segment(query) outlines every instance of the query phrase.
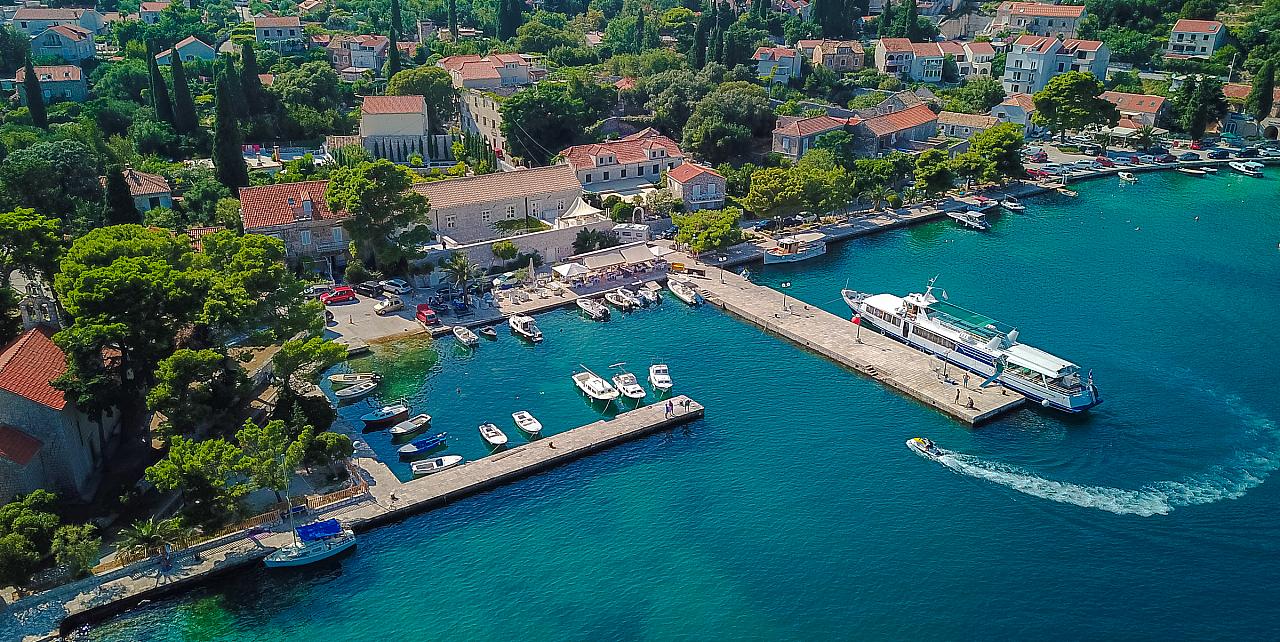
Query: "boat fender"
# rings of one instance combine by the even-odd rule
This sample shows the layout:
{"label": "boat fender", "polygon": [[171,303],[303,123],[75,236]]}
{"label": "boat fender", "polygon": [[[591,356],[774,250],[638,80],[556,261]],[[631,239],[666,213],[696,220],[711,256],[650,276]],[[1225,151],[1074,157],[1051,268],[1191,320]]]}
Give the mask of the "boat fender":
{"label": "boat fender", "polygon": [[1050,404],[1049,400],[1045,399],[1040,402],[1042,406],[1043,407],[1047,408],[1051,405]]}

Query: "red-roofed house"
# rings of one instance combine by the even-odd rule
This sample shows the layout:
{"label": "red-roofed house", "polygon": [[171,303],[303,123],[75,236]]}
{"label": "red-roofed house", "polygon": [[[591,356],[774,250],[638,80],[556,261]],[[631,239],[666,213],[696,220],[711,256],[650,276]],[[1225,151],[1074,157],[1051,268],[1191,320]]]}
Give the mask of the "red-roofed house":
{"label": "red-roofed house", "polygon": [[810,59],[814,65],[820,65],[837,72],[847,72],[861,70],[865,64],[865,52],[861,42],[853,40],[844,41],[827,39],[803,39],[796,42],[796,46],[803,56]]}
{"label": "red-roofed house", "polygon": [[450,73],[455,87],[481,89],[527,85],[533,81],[532,76],[534,71],[530,62],[520,53],[504,53],[485,56],[473,55],[456,55],[440,59],[436,64]]}
{"label": "red-roofed house", "polygon": [[1130,118],[1141,125],[1155,126],[1157,119],[1164,115],[1168,107],[1168,102],[1164,97],[1111,91],[1101,93],[1102,98],[1116,105],[1122,117]]}
{"label": "red-roofed house", "polygon": [[927,105],[917,99],[914,104],[901,108],[892,108],[877,115],[861,118],[853,127],[853,132],[858,141],[859,154],[875,157],[893,150],[908,151],[916,151],[919,144],[935,136],[938,130],[938,117]]}
{"label": "red-roofed house", "polygon": [[1016,33],[1025,33],[1062,39],[1075,38],[1080,22],[1087,16],[1084,5],[1046,4],[1035,2],[1002,2],[997,9],[996,16],[988,29],[988,33],[995,33],[1006,30]]}
{"label": "red-roofed house", "polygon": [[407,162],[412,155],[417,154],[425,159],[433,157],[431,137],[425,100],[423,96],[401,96],[367,95],[362,101],[359,133],[355,136],[328,136],[323,149],[329,152],[349,144],[360,144],[374,157],[386,159],[399,163]]}
{"label": "red-roofed house", "polygon": [[1211,57],[1217,48],[1221,46],[1225,40],[1226,30],[1222,22],[1207,20],[1201,20],[1179,19],[1172,28],[1166,51],[1167,55],[1206,58]]}
{"label": "red-roofed house", "polygon": [[1005,70],[1002,83],[1006,93],[1024,93],[1033,94],[1043,89],[1054,76],[1070,71],[1082,71],[1090,73],[1100,80],[1105,79],[1110,56],[1109,48],[1100,41],[1069,39],[1065,41],[1046,36],[1024,35],[1015,40],[1007,54]]}
{"label": "red-roofed house", "polygon": [[766,78],[775,83],[786,83],[792,78],[799,78],[801,73],[801,61],[799,53],[794,49],[787,47],[759,47],[754,53],[752,58],[757,64],[757,77]]}
{"label": "red-roofed house", "polygon": [[7,502],[15,495],[41,488],[48,489],[70,499],[89,499],[96,485],[96,475],[105,458],[108,444],[117,432],[117,420],[110,416],[94,421],[66,399],[63,392],[50,384],[66,370],[66,356],[52,341],[53,329],[41,326],[28,330],[0,351],[0,502]]}
{"label": "red-roofed house", "polygon": [[[132,167],[126,166],[122,172],[126,182],[135,201],[136,206],[140,212],[145,212],[158,207],[172,208],[173,205],[170,186],[163,176],[136,171]],[[100,183],[105,185],[105,177],[100,177]]]}
{"label": "red-roofed house", "polygon": [[155,59],[158,65],[166,66],[171,64],[173,52],[177,51],[180,58],[183,62],[198,60],[212,61],[216,58],[217,54],[214,48],[193,36],[189,36],[176,44],[171,48],[156,54]]}
{"label": "red-roofed house", "polygon": [[69,25],[79,27],[93,33],[102,33],[106,25],[103,15],[91,8],[52,8],[20,6],[14,13],[10,23],[16,28],[29,35],[34,36],[55,25]]}
{"label": "red-roofed house", "polygon": [[686,211],[694,211],[702,209],[722,209],[725,202],[727,181],[723,176],[711,168],[690,162],[686,162],[667,171],[667,186],[672,195],[682,200]]}
{"label": "red-roofed house", "polygon": [[772,151],[785,156],[796,161],[813,146],[817,138],[827,133],[845,129],[850,123],[850,119],[821,115],[812,117],[779,117],[772,135]]}
{"label": "red-roofed house", "polygon": [[35,36],[31,39],[31,52],[34,57],[45,56],[59,58],[70,63],[78,63],[93,58],[95,54],[95,42],[93,33],[85,28],[67,24],[58,24],[49,27]]}
{"label": "red-roofed house", "polygon": [[303,49],[305,40],[300,18],[296,16],[267,16],[254,18],[255,38],[258,44],[282,51],[294,51]]}
{"label": "red-roofed house", "polygon": [[[33,66],[45,103],[64,101],[82,102],[87,99],[88,91],[87,83],[80,67],[73,65],[56,65],[52,66]],[[24,83],[26,75],[24,67],[19,67],[16,72],[14,81],[21,106],[27,104],[26,89]]]}
{"label": "red-roofed house", "polygon": [[1251,115],[1244,113],[1244,104],[1252,88],[1250,84],[1238,83],[1228,83],[1223,86],[1223,92],[1229,103],[1230,111],[1221,121],[1221,131],[1235,134],[1243,137],[1258,136],[1273,140],[1280,138],[1280,88],[1276,88],[1273,94],[1273,103],[1269,114],[1260,123],[1255,121]]}
{"label": "red-roofed house", "polygon": [[157,24],[160,20],[161,15],[169,6],[171,2],[163,1],[144,1],[139,4],[139,11],[138,15],[141,21],[146,24],[151,25]]}
{"label": "red-roofed house", "polygon": [[771,0],[771,8],[781,13],[788,15],[797,17],[805,21],[809,20],[812,7],[812,3],[808,0]]}
{"label": "red-roofed house", "polygon": [[905,38],[882,38],[875,49],[874,58],[877,70],[888,75],[897,76],[910,73],[914,56],[914,52],[911,41]]}
{"label": "red-roofed house", "polygon": [[660,180],[661,171],[668,171],[684,162],[684,155],[675,142],[651,127],[618,140],[570,147],[561,153],[575,172],[585,191],[592,192],[626,191],[641,185],[653,184]]}
{"label": "red-roofed house", "polygon": [[994,116],[1001,122],[1011,122],[1023,126],[1024,136],[1034,136],[1046,130],[1032,122],[1031,118],[1035,111],[1034,100],[1030,94],[1018,93],[1009,95],[1003,102],[992,109],[990,115]]}
{"label": "red-roofed house", "polygon": [[245,187],[239,188],[240,208],[244,232],[275,237],[283,241],[289,258],[295,261],[302,258],[321,258],[330,260],[345,257],[350,238],[341,227],[346,212],[331,212],[325,200],[328,181],[304,181],[304,182]]}
{"label": "red-roofed house", "polygon": [[908,80],[927,82],[941,82],[945,57],[950,56],[955,60],[959,77],[964,78],[974,75],[990,75],[992,62],[995,56],[995,50],[989,43],[949,41],[922,43],[913,43],[904,38],[886,38],[881,40],[875,52],[876,67],[882,73],[898,76]]}
{"label": "red-roofed house", "polygon": [[373,70],[376,75],[383,69],[388,53],[390,42],[386,36],[376,35],[334,35],[326,46],[332,64],[335,70],[342,71],[352,68],[364,70]]}

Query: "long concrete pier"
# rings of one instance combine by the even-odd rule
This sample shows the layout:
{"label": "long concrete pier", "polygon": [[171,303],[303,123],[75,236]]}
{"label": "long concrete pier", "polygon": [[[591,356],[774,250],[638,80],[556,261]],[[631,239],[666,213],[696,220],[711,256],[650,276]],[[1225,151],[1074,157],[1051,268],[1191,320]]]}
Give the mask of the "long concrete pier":
{"label": "long concrete pier", "polygon": [[[704,417],[704,406],[681,394],[671,399],[675,412],[667,415],[665,402],[651,404],[579,427],[537,439],[433,475],[401,483],[382,462],[364,457],[356,461],[371,491],[357,501],[314,517],[337,518],[358,532],[442,506],[626,442],[659,432]],[[106,574],[92,577],[14,602],[0,614],[0,640],[47,641],[87,624],[113,616],[141,603],[204,583],[234,569],[259,562],[274,549],[291,542],[292,536],[284,524],[274,530],[252,538],[236,538],[227,544],[200,550],[197,556],[179,550],[171,568],[163,572],[153,558]]]}
{"label": "long concrete pier", "polygon": [[952,365],[944,378],[939,360],[871,330],[861,331],[850,321],[761,285],[751,283],[736,273],[711,269],[706,278],[696,278],[691,281],[709,302],[750,323],[898,390],[954,418],[971,425],[977,425],[1020,406],[1026,400],[1022,395],[997,384],[984,389],[978,389],[981,378],[971,377],[968,389],[963,386],[964,371]]}

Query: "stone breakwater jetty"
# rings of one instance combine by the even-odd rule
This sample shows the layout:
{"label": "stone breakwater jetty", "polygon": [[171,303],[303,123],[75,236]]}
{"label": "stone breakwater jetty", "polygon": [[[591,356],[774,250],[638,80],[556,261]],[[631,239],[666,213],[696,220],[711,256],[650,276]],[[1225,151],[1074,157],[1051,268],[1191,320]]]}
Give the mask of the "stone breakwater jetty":
{"label": "stone breakwater jetty", "polygon": [[[666,399],[554,435],[546,436],[439,473],[402,483],[380,460],[357,458],[357,473],[363,476],[369,491],[334,509],[324,511],[312,517],[337,518],[357,532],[369,530],[532,475],[623,443],[703,418],[705,407],[685,395],[670,397],[674,411],[667,415]],[[259,563],[270,552],[292,540],[287,523],[278,523],[273,528],[252,536],[243,532],[211,545],[176,552],[172,568],[163,572],[154,558],[16,601],[0,612],[0,640],[31,642],[55,640],[85,624],[108,618],[146,601],[191,588],[238,568]]]}
{"label": "stone breakwater jetty", "polygon": [[754,325],[878,381],[969,425],[977,425],[1020,406],[1026,400],[1021,394],[998,385],[977,389],[976,382],[966,389],[958,378],[965,372],[957,367],[950,367],[944,377],[939,360],[871,330],[858,331],[858,326],[843,318],[767,287],[752,283],[736,273],[711,268],[705,278],[695,278],[691,280],[708,302]]}

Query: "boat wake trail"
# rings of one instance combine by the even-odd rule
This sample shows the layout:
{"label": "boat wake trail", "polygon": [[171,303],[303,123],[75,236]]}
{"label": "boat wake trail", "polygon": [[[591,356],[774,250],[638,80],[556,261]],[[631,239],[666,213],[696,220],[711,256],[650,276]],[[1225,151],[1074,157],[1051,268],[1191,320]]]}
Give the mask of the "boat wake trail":
{"label": "boat wake trail", "polygon": [[1047,479],[1010,465],[981,459],[971,455],[943,450],[937,461],[958,473],[999,484],[1026,494],[1054,501],[1121,514],[1147,517],[1167,514],[1177,507],[1208,504],[1219,501],[1238,498],[1265,481],[1269,475],[1280,467],[1280,433],[1275,422],[1245,405],[1236,397],[1226,399],[1232,413],[1240,419],[1246,428],[1246,443],[1258,444],[1255,448],[1237,453],[1226,461],[1182,480],[1154,482],[1136,490],[1084,485]]}

